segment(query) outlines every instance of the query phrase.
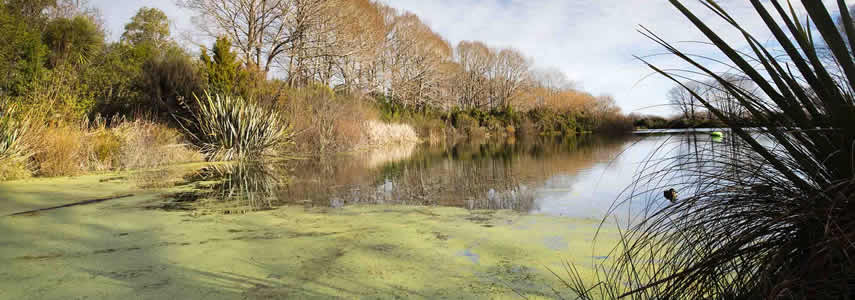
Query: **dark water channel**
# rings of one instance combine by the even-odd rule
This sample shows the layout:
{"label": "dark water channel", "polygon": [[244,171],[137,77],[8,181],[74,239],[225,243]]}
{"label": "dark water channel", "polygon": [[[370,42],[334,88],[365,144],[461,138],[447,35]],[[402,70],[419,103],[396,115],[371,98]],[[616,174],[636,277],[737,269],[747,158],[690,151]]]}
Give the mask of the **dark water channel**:
{"label": "dark water channel", "polygon": [[707,133],[687,134],[668,133],[657,135],[641,134],[622,137],[606,137],[591,135],[569,138],[541,138],[524,140],[487,141],[480,143],[463,143],[451,146],[410,145],[389,147],[356,154],[272,162],[210,165],[183,177],[182,185],[193,188],[174,195],[174,199],[160,208],[201,210],[206,212],[235,213],[271,209],[285,205],[337,208],[354,204],[429,205],[461,207],[474,210],[510,209],[520,212],[582,218],[601,218],[619,198],[628,195],[627,188],[635,182],[648,181],[652,178],[638,178],[639,171],[652,165],[673,162],[677,156],[696,151],[699,145],[707,150],[725,146],[726,142],[710,137]]}

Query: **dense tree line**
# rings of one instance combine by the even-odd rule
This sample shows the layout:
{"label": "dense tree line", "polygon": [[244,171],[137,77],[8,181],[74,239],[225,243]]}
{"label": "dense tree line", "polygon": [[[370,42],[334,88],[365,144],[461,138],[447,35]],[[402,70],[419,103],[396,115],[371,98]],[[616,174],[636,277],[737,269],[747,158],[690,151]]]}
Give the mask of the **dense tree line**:
{"label": "dense tree line", "polygon": [[599,120],[619,116],[619,111],[610,96],[597,97],[578,90],[560,71],[535,69],[531,60],[517,50],[494,48],[477,41],[463,41],[454,47],[415,16],[371,0],[187,0],[178,2],[197,14],[196,25],[212,39],[212,48],[186,49],[173,40],[168,19],[163,12],[152,8],[142,8],[126,25],[119,41],[107,42],[98,12],[88,7],[85,2],[70,0],[1,0],[0,5],[0,73],[0,97],[34,107],[41,105],[43,111],[69,120],[99,114],[108,116],[144,112],[167,117],[187,103],[186,99],[206,91],[240,96],[266,103],[282,102],[288,90],[318,85],[330,87],[338,94],[352,95],[365,99],[379,99],[410,110],[479,110],[483,111],[548,109]]}
{"label": "dense tree line", "polygon": [[4,75],[0,80],[0,97],[41,112],[57,120],[73,120],[99,113],[109,115],[142,111],[163,114],[175,108],[178,98],[200,91],[205,87],[205,78],[200,76],[199,63],[171,39],[168,19],[162,11],[143,7],[126,26],[119,42],[106,42],[105,32],[97,11],[87,8],[85,2],[68,0],[54,1],[27,1],[7,0],[0,2],[0,70]]}
{"label": "dense tree line", "polygon": [[217,0],[186,0],[182,4],[200,15],[198,26],[212,36],[224,36],[231,40],[247,65],[254,66],[269,77],[281,78],[294,88],[317,81],[343,92],[365,95],[382,95],[405,106],[421,107],[497,109],[513,106],[528,109],[540,106],[549,106],[615,113],[614,103],[573,89],[561,72],[534,70],[532,61],[516,49],[496,49],[476,41],[464,41],[454,46],[433,31],[416,16],[370,0]]}

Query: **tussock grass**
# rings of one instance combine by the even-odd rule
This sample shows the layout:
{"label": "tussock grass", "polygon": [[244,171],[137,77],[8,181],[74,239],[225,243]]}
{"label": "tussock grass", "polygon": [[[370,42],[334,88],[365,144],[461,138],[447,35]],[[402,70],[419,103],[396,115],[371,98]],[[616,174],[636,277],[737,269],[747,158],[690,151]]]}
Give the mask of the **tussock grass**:
{"label": "tussock grass", "polygon": [[18,135],[15,142],[16,152],[0,159],[0,181],[26,177],[33,175],[50,177],[77,175],[91,171],[122,170],[148,168],[172,164],[200,161],[205,159],[199,152],[185,142],[185,138],[176,130],[150,120],[140,119],[129,121],[122,118],[113,118],[108,127],[105,119],[97,117],[91,121],[82,121],[77,124],[62,122],[51,124],[43,120],[27,118],[23,121],[4,121],[17,128]]}
{"label": "tussock grass", "polygon": [[120,168],[125,169],[137,169],[150,168],[174,164],[204,161],[205,157],[191,145],[181,133],[177,130],[155,122],[143,119],[120,122],[113,130],[121,141],[119,152]]}
{"label": "tussock grass", "polygon": [[56,127],[49,127],[42,129],[39,135],[39,139],[35,147],[37,150],[33,156],[36,168],[35,174],[39,176],[53,177],[58,176],[78,175],[87,169],[86,167],[89,157],[87,150],[90,148],[85,144],[86,134],[85,130],[71,125],[61,125]]}
{"label": "tussock grass", "polygon": [[[733,100],[725,107],[687,89],[711,112],[731,128],[732,139],[726,146],[678,153],[668,159],[649,161],[637,184],[629,190],[628,199],[615,206],[634,205],[657,196],[667,187],[682,186],[680,201],[670,205],[642,204],[647,209],[623,226],[621,243],[613,252],[608,263],[597,266],[599,282],[591,285],[580,278],[572,265],[568,266],[566,284],[584,299],[608,298],[655,299],[852,299],[855,295],[855,174],[855,61],[851,52],[855,43],[855,28],[844,1],[837,1],[844,30],[839,30],[829,11],[821,1],[802,0],[808,16],[799,16],[786,2],[750,0],[781,48],[770,49],[744,29],[736,19],[714,1],[700,1],[706,8],[741,32],[750,49],[747,53],[737,51],[679,0],[670,0],[672,4],[699,29],[722,54],[734,69],[729,76],[722,75],[645,29],[643,33],[695,68],[686,72],[706,75]],[[648,64],[653,70],[681,85],[685,72],[670,71]],[[742,129],[738,123],[747,115],[765,126],[757,131]],[[733,80],[734,75],[757,86],[760,92],[752,92]],[[732,106],[737,106],[742,113],[733,113]]]}

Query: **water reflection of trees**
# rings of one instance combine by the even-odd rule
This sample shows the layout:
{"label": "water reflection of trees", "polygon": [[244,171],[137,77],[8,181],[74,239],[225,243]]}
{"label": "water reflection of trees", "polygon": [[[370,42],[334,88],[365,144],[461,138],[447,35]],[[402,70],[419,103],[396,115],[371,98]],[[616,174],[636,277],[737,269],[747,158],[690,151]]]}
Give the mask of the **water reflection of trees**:
{"label": "water reflection of trees", "polygon": [[279,190],[279,201],[309,204],[319,206],[336,206],[354,204],[436,205],[462,207],[470,209],[511,209],[519,211],[529,211],[535,208],[536,188],[555,174],[576,172],[613,157],[621,150],[625,141],[587,136],[568,139],[542,139],[480,144],[460,144],[444,148],[425,148],[415,152],[409,159],[389,163],[377,168],[365,167],[360,161],[346,158],[336,161],[298,161],[291,169],[297,170],[294,181],[285,188]]}
{"label": "water reflection of trees", "polygon": [[400,157],[396,151],[391,151],[396,157],[377,167],[377,153],[360,157],[346,156],[278,162],[238,163],[209,165],[184,177],[183,187],[192,187],[171,196],[171,200],[159,208],[189,210],[200,214],[215,213],[241,213],[274,208],[281,205],[296,204],[320,207],[335,207],[358,204],[431,205],[462,207],[472,209],[511,209],[519,211],[530,211],[536,208],[537,188],[557,174],[572,175],[597,163],[610,160],[623,148],[626,140],[614,140],[592,137],[581,137],[568,139],[540,139],[481,144],[461,144],[448,147],[420,147],[407,158]]}

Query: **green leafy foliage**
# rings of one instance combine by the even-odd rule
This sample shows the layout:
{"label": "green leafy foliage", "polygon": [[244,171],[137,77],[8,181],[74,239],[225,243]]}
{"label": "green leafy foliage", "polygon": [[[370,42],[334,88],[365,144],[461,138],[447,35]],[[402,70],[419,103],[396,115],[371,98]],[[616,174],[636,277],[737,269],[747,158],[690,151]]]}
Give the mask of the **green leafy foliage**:
{"label": "green leafy foliage", "polygon": [[142,75],[139,82],[141,91],[146,99],[142,102],[148,102],[150,112],[157,114],[163,120],[170,120],[169,116],[181,110],[181,104],[184,99],[190,99],[194,95],[202,93],[206,87],[202,67],[180,48],[173,47],[151,58],[142,65]]}
{"label": "green leafy foliage", "polygon": [[130,22],[124,26],[125,30],[120,40],[124,43],[136,46],[147,44],[156,48],[165,46],[170,40],[170,26],[168,18],[164,12],[155,8],[142,7],[132,18]]}
{"label": "green leafy foliage", "polygon": [[238,95],[244,88],[243,86],[248,78],[248,74],[237,57],[237,53],[232,50],[232,45],[230,41],[227,37],[221,36],[216,41],[212,49],[212,56],[209,56],[207,49],[203,49],[200,58],[205,68],[205,73],[207,77],[209,90],[219,94],[230,95]]}
{"label": "green leafy foliage", "polygon": [[52,20],[48,23],[43,35],[44,43],[50,50],[49,61],[49,65],[53,67],[59,66],[65,63],[80,64],[87,62],[91,58],[101,53],[104,43],[104,35],[90,19],[84,16],[77,16],[70,19],[66,18],[60,18]]}
{"label": "green leafy foliage", "polygon": [[108,46],[102,57],[88,68],[85,76],[90,83],[97,100],[94,112],[109,116],[129,113],[142,106],[142,93],[138,88],[139,79],[142,73],[142,65],[151,55],[150,49],[115,43]]}
{"label": "green leafy foliage", "polygon": [[30,26],[30,22],[14,12],[18,9],[13,8],[11,4],[7,5],[0,4],[0,72],[5,76],[0,76],[0,95],[19,96],[25,93],[35,79],[39,77],[44,70],[44,64],[49,51],[42,42],[40,32]]}

